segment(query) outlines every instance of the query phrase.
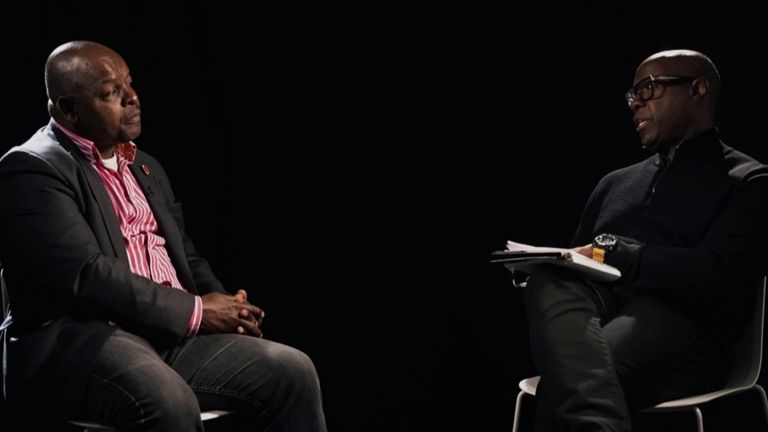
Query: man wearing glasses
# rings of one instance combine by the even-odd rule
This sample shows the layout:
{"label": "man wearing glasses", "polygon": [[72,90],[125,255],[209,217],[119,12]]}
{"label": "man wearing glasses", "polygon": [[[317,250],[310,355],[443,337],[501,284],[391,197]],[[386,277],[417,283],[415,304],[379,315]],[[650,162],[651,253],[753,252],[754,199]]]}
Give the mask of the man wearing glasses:
{"label": "man wearing glasses", "polygon": [[729,343],[742,331],[754,301],[754,288],[766,272],[768,233],[768,167],[722,143],[713,121],[720,86],[720,75],[709,57],[695,51],[677,50],[656,53],[642,62],[636,71],[633,86],[624,94],[643,148],[655,153],[643,162],[612,172],[602,179],[590,197],[573,241],[576,251],[621,269],[622,277],[614,284],[598,284],[583,281],[564,270],[543,268],[533,273],[524,291],[532,355],[542,377],[538,389],[537,430],[602,431],[630,431],[630,412],[661,402],[715,389],[722,385],[729,365]]}

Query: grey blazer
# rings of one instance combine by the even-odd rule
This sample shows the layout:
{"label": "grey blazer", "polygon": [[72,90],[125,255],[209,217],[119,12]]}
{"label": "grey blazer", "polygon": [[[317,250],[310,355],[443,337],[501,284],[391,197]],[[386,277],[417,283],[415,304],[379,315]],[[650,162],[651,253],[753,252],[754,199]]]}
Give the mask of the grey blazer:
{"label": "grey blazer", "polygon": [[117,326],[141,336],[159,347],[173,345],[184,337],[194,305],[194,295],[225,291],[206,261],[199,257],[185,233],[181,205],[176,200],[164,170],[154,158],[139,150],[131,169],[149,202],[179,279],[188,292],[166,287],[131,272],[116,214],[111,201],[96,171],[70,140],[53,123],[49,123],[22,145],[11,149],[0,161],[0,258],[10,298],[13,323],[8,330],[6,381],[8,401],[29,404],[64,419],[77,414],[93,364],[100,348]]}

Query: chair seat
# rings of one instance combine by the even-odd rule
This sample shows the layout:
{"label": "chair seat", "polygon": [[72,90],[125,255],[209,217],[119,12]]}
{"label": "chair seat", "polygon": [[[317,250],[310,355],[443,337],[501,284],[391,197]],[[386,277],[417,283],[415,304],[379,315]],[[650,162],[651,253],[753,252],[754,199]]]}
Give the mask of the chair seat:
{"label": "chair seat", "polygon": [[[644,411],[669,410],[675,410],[705,403],[730,394],[742,392],[750,389],[750,386],[743,386],[745,387],[729,388],[684,398],[664,402],[654,406],[641,410]],[[520,390],[535,397],[540,378],[539,376],[529,378],[519,381],[519,386]]]}
{"label": "chair seat", "polygon": [[[758,391],[762,400],[764,416],[768,422],[768,400],[764,391],[760,385],[753,382],[752,385],[745,386],[731,387],[712,392],[674,400],[664,402],[651,407],[640,410],[638,412],[656,412],[690,410],[694,412],[696,417],[696,423],[698,432],[703,432],[703,420],[702,413],[698,406],[707,402],[729,395],[752,390]],[[518,432],[521,400],[525,394],[536,396],[537,388],[540,381],[540,376],[536,376],[521,380],[518,385],[521,391],[519,392],[516,403],[513,426],[513,432]]]}
{"label": "chair seat", "polygon": [[[7,292],[5,282],[3,276],[3,270],[0,266],[0,323],[10,319],[9,304],[6,300],[7,298]],[[68,422],[69,424],[81,427],[88,431],[101,431],[105,432],[112,431],[116,431],[112,428],[90,421],[81,421],[77,420]],[[201,421],[205,422],[233,413],[229,411],[217,410],[201,411]],[[3,350],[2,337],[0,337],[0,360],[3,360]],[[0,403],[2,400],[2,381],[0,380]],[[2,368],[0,364],[0,379],[2,378]],[[0,336],[2,336],[3,332],[0,332]]]}
{"label": "chair seat", "polygon": [[229,411],[219,410],[212,410],[210,411],[206,411],[201,413],[201,419],[204,423],[206,421],[215,419],[219,417],[227,415],[233,413]]}
{"label": "chair seat", "polygon": [[[106,432],[111,431],[115,431],[115,429],[98,423],[86,421],[69,421],[70,424],[82,427],[89,431],[101,431]],[[204,422],[218,418],[233,413],[229,411],[219,410],[211,410],[207,411],[201,412],[201,420]]]}
{"label": "chair seat", "polygon": [[751,389],[751,387],[741,387],[739,388],[729,388],[707,393],[679,399],[664,402],[654,406],[641,410],[644,411],[652,411],[669,409],[670,410],[675,410],[681,408],[688,407],[705,403],[727,395],[743,392]]}
{"label": "chair seat", "polygon": [[[761,370],[763,342],[763,328],[765,320],[765,310],[766,288],[768,278],[764,277],[757,287],[757,295],[750,323],[746,327],[742,335],[734,341],[733,350],[731,354],[734,360],[726,384],[721,390],[663,402],[640,411],[647,412],[656,412],[680,410],[689,410],[695,412],[697,431],[703,432],[703,415],[698,405],[729,395],[754,390],[760,394],[763,407],[763,414],[768,422],[768,398],[764,390],[757,382]],[[519,383],[520,391],[517,396],[513,426],[513,432],[518,431],[522,400],[524,395],[536,395],[540,376],[523,379]]]}

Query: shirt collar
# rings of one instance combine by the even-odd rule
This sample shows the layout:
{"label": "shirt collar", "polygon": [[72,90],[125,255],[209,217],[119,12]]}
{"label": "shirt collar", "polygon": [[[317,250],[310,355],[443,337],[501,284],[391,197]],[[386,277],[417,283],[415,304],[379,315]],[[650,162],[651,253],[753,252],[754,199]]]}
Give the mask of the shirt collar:
{"label": "shirt collar", "polygon": [[[63,132],[67,137],[71,139],[76,146],[87,159],[93,164],[104,164],[100,153],[94,142],[83,137],[66,128],[51,118],[51,123]],[[131,141],[119,144],[115,146],[115,152],[118,157],[118,162],[122,159],[131,165],[135,160],[137,146]]]}

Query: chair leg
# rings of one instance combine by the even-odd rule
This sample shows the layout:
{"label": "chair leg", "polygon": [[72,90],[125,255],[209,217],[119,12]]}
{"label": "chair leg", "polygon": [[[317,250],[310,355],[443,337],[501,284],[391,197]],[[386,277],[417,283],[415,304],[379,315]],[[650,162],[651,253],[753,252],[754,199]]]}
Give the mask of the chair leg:
{"label": "chair leg", "polygon": [[694,406],[694,413],[696,417],[697,429],[698,432],[704,432],[703,421],[703,415],[699,407],[698,406]]}
{"label": "chair leg", "polygon": [[519,424],[519,418],[520,416],[522,399],[527,393],[521,390],[518,394],[516,399],[516,403],[514,415],[513,426],[512,432],[518,432]]}
{"label": "chair leg", "polygon": [[766,393],[764,389],[759,384],[755,384],[753,388],[757,390],[760,394],[763,407],[764,414],[766,423],[768,426],[768,398],[766,397]]}

